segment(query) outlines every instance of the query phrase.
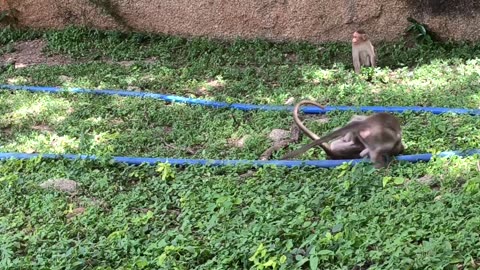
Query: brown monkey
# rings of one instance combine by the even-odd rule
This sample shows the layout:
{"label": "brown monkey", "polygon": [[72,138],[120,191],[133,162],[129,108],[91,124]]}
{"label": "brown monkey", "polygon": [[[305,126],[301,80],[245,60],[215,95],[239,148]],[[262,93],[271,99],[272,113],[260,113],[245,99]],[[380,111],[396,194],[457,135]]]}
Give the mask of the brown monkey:
{"label": "brown monkey", "polygon": [[376,168],[384,167],[386,164],[383,156],[392,156],[400,154],[404,151],[404,146],[401,140],[402,134],[400,123],[398,119],[389,113],[378,113],[360,120],[355,120],[350,122],[342,128],[339,128],[328,134],[298,149],[286,154],[286,155],[280,159],[287,159],[302,154],[312,147],[342,136],[353,136],[353,140],[357,139],[366,147],[358,154],[362,157],[369,155],[370,159],[374,162]]}
{"label": "brown monkey", "polygon": [[[327,159],[346,159],[359,158],[361,153],[365,148],[362,142],[357,139],[352,133],[347,133],[346,135],[331,142],[330,145],[326,142],[319,144],[319,145],[325,152],[327,156]],[[307,128],[299,118],[299,110],[302,105],[313,105],[324,109],[324,106],[314,101],[308,100],[303,100],[296,104],[293,111],[293,115],[294,121],[301,130],[310,138],[314,141],[320,139],[320,137]],[[355,115],[357,116],[353,116],[351,121],[357,121],[362,120],[366,118],[366,116],[359,116]]]}
{"label": "brown monkey", "polygon": [[364,30],[358,30],[353,33],[352,44],[352,54],[354,69],[356,73],[360,73],[361,66],[369,66],[376,67],[375,58],[375,52],[374,47],[368,37]]}

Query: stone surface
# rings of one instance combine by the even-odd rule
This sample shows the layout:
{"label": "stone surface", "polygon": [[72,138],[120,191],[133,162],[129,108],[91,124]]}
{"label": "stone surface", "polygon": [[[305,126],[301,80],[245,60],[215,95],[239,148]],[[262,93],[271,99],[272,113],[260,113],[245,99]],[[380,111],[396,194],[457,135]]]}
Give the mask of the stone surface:
{"label": "stone surface", "polygon": [[340,40],[348,41],[352,32],[358,28],[365,29],[370,35],[374,42],[378,40],[390,40],[399,38],[410,24],[406,18],[411,17],[422,23],[426,24],[443,38],[474,40],[480,38],[480,27],[473,27],[480,24],[480,2],[467,0],[448,1],[442,0],[403,0],[399,1],[385,0],[306,0],[302,1],[280,0],[250,0],[236,1],[202,0],[195,1],[185,0],[101,0],[42,0],[7,0],[0,2],[0,11],[14,8],[19,11],[17,15],[20,26],[43,28],[62,28],[69,24],[82,25],[104,29],[115,29],[163,33],[187,36],[207,36],[221,38],[252,38],[259,37],[274,40],[307,40],[316,42]]}
{"label": "stone surface", "polygon": [[73,193],[77,191],[78,185],[75,181],[68,179],[58,178],[60,179],[50,179],[40,184],[40,187],[46,189],[53,189],[69,193]]}
{"label": "stone surface", "polygon": [[269,138],[275,142],[290,138],[290,131],[281,129],[273,129],[268,136]]}
{"label": "stone surface", "polygon": [[233,138],[228,139],[227,141],[229,145],[239,148],[243,148],[245,145],[246,140],[247,140],[251,137],[248,135],[246,135],[241,138],[237,139]]}

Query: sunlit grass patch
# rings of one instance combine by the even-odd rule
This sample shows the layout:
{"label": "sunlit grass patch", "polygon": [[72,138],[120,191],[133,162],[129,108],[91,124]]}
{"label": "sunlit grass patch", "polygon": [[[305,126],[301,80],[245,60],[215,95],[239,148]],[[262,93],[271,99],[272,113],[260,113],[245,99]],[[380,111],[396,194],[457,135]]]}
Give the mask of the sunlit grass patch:
{"label": "sunlit grass patch", "polygon": [[[232,166],[220,167],[194,166],[176,167],[169,164],[135,167],[111,162],[110,156],[128,156],[215,159],[257,159],[273,143],[268,136],[273,129],[289,130],[293,122],[291,112],[270,112],[215,109],[150,99],[66,93],[56,95],[2,90],[0,94],[0,152],[95,154],[98,161],[33,159],[0,161],[0,265],[6,269],[97,268],[102,269],[253,269],[274,265],[279,269],[303,269],[317,265],[319,269],[416,269],[473,268],[479,264],[480,167],[479,156],[442,158],[435,157],[429,162],[412,163],[395,161],[386,169],[374,170],[369,162],[353,166],[345,164],[334,169]],[[478,44],[450,43],[407,46],[402,42],[377,44],[379,67],[366,69],[359,75],[353,74],[349,43],[312,44],[304,42],[276,43],[260,40],[219,41],[202,38],[187,38],[71,28],[60,31],[33,32],[1,29],[1,51],[9,51],[13,41],[43,37],[47,42],[46,52],[72,55],[79,62],[60,66],[41,65],[18,69],[8,67],[0,73],[0,83],[60,86],[65,88],[118,89],[173,94],[235,103],[280,104],[309,98],[326,105],[426,106],[480,108]],[[480,148],[480,117],[471,115],[407,113],[397,115],[402,123],[406,154],[411,154]],[[355,112],[332,112],[322,116],[306,116],[305,125],[320,135],[348,122]],[[74,180],[79,188],[73,192],[42,188],[42,182]],[[300,141],[274,153],[273,160],[311,140],[303,135]],[[304,159],[325,159],[325,154],[319,149],[312,149],[299,158]]]}

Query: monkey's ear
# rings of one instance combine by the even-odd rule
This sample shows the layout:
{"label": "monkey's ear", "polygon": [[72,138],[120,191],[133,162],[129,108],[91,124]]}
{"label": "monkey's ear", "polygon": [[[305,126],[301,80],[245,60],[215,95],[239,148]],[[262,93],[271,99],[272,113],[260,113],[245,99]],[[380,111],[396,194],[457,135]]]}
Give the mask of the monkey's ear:
{"label": "monkey's ear", "polygon": [[369,38],[367,34],[363,34],[362,37],[363,41],[367,41]]}

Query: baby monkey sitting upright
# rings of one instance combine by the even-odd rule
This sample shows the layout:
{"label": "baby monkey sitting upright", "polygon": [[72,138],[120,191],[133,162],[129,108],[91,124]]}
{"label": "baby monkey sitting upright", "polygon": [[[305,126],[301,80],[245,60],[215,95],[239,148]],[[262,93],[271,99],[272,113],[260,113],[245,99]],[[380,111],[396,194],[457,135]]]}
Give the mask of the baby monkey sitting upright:
{"label": "baby monkey sitting upright", "polygon": [[353,33],[352,44],[352,57],[353,61],[354,69],[357,74],[360,73],[361,66],[372,67],[376,66],[375,58],[376,58],[374,47],[368,37],[364,30],[358,30]]}

